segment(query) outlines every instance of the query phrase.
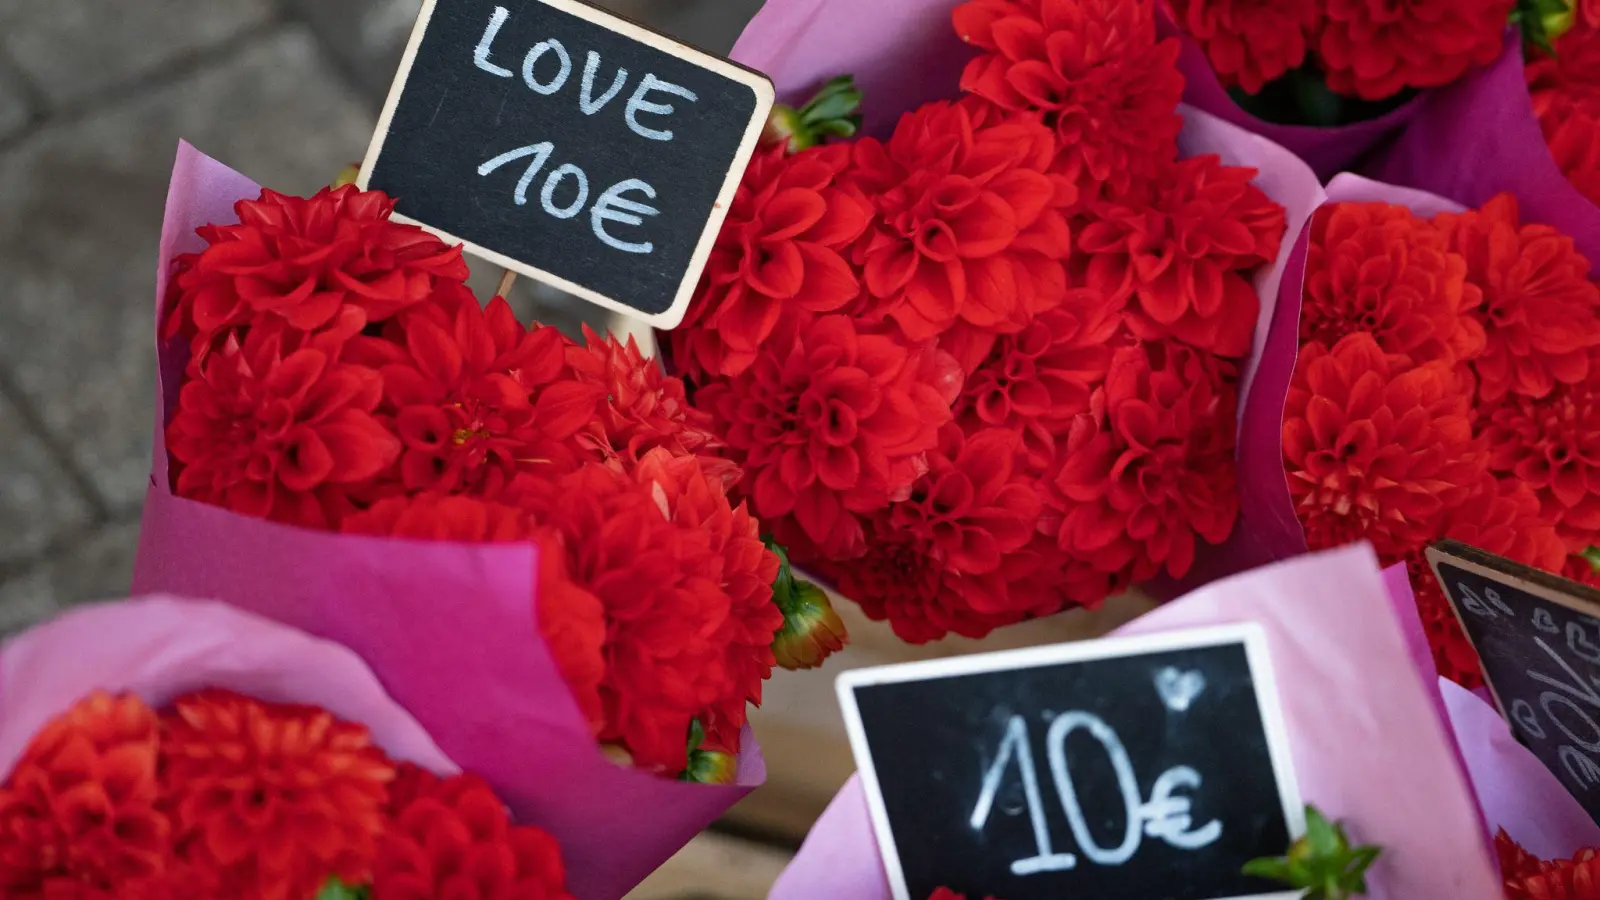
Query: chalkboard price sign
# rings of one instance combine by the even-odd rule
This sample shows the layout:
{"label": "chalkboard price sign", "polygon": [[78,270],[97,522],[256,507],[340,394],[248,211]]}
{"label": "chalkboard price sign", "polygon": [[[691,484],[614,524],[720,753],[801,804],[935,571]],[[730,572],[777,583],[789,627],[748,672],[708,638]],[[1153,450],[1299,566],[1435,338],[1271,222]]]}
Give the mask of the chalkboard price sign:
{"label": "chalkboard price sign", "polygon": [[773,85],[764,77],[576,0],[426,0],[363,165],[359,186],[383,191],[397,199],[397,217],[423,226],[480,257],[666,329],[679,324],[773,104]]}
{"label": "chalkboard price sign", "polygon": [[1600,824],[1600,592],[1581,584],[1513,562],[1459,542],[1446,541],[1431,547],[1426,555],[1480,657],[1490,689],[1515,734],[1562,782]]}
{"label": "chalkboard price sign", "polygon": [[925,900],[941,885],[973,897],[994,896],[1014,900],[1207,900],[1295,897],[1280,886],[1242,875],[1241,867],[1252,858],[1282,855],[1305,823],[1263,631],[1253,624],[1057,646],[860,670],[840,676],[838,690],[891,886],[898,900]]}

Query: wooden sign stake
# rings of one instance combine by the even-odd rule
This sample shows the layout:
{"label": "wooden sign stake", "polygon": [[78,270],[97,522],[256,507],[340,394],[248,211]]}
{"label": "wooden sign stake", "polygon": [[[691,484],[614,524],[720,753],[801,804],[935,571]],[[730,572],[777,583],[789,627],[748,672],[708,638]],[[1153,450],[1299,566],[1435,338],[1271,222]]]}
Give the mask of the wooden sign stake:
{"label": "wooden sign stake", "polygon": [[495,295],[503,298],[507,298],[518,276],[515,271],[508,269],[504,271],[496,289]]}

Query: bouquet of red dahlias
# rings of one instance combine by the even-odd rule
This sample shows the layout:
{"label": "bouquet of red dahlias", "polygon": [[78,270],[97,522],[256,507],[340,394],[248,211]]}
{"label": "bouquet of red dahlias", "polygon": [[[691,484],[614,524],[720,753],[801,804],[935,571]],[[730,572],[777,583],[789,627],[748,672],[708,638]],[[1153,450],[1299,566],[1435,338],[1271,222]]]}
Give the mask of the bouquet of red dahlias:
{"label": "bouquet of red dahlias", "polygon": [[1600,431],[1600,295],[1588,262],[1556,228],[1526,223],[1509,194],[1470,211],[1438,198],[1345,175],[1335,179],[1283,284],[1280,311],[1297,330],[1274,329],[1241,433],[1244,532],[1236,538],[1262,561],[1362,540],[1371,541],[1384,565],[1407,563],[1439,673],[1470,687],[1482,682],[1477,657],[1422,556],[1427,546],[1449,537],[1548,571],[1592,579],[1589,556],[1600,532],[1600,476],[1590,476]]}
{"label": "bouquet of red dahlias", "polygon": [[1553,11],[1540,43],[1513,40],[1503,60],[1440,93],[1372,170],[1385,181],[1417,187],[1468,205],[1482,205],[1501,192],[1514,193],[1527,220],[1551,225],[1570,235],[1586,258],[1600,258],[1600,7],[1591,0],[1543,0]]}
{"label": "bouquet of red dahlias", "polygon": [[494,900],[569,900],[562,845],[540,828],[516,823],[484,779],[460,772],[354,654],[344,648],[227,606],[157,597],[83,608],[7,641],[0,655],[7,676],[0,727],[0,893],[9,898],[238,898],[242,900],[331,900],[360,898]]}
{"label": "bouquet of red dahlias", "polygon": [[1164,0],[1167,28],[1184,36],[1183,70],[1188,82],[1186,101],[1294,150],[1325,179],[1346,169],[1396,130],[1408,128],[1434,101],[1437,91],[1516,51],[1506,29],[1513,21],[1533,37],[1543,35],[1543,18],[1534,11],[1540,0],[1308,0],[1262,3],[1255,0]]}
{"label": "bouquet of red dahlias", "polygon": [[855,3],[768,4],[734,50],[741,62],[770,73],[783,95],[838,71],[854,71],[866,93],[865,138],[818,145],[820,137],[854,132],[853,107],[863,94],[837,77],[808,106],[779,112],[771,141],[748,170],[683,327],[662,336],[697,408],[710,415],[720,454],[743,469],[738,491],[796,561],[914,643],[955,633],[977,638],[1000,626],[1099,602],[1138,581],[1186,575],[1201,549],[1227,538],[1237,515],[1234,463],[1235,410],[1253,375],[1247,358],[1271,319],[1284,237],[1298,233],[1317,187],[1310,172],[1280,149],[1194,111],[1180,111],[1176,41],[1157,39],[1151,2],[908,0],[865,12]]}
{"label": "bouquet of red dahlias", "polygon": [[559,835],[575,867],[574,892],[582,897],[618,897],[762,779],[760,758],[746,727],[746,711],[776,664],[811,665],[840,644],[842,630],[823,600],[791,577],[744,502],[728,496],[743,473],[721,453],[708,416],[688,405],[681,382],[665,376],[632,345],[593,336],[579,347],[552,328],[521,325],[499,297],[484,308],[466,287],[461,250],[389,218],[390,200],[346,186],[302,200],[264,191],[185,146],[168,207],[159,289],[163,404],[135,580],[138,589],[218,598],[352,647],[453,758],[488,780],[514,810]]}

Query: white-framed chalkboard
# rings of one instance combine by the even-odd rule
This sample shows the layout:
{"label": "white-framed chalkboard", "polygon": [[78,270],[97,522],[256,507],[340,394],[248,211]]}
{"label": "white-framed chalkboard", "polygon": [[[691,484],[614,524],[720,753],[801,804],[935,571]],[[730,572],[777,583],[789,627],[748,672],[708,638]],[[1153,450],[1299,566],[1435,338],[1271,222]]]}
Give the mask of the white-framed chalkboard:
{"label": "white-framed chalkboard", "polygon": [[856,670],[839,677],[837,688],[889,882],[897,900],[925,900],[935,887],[1010,900],[1261,900],[1287,900],[1298,894],[1241,873],[1250,858],[1281,855],[1304,830],[1304,814],[1265,633],[1249,623]]}
{"label": "white-framed chalkboard", "polygon": [[1485,681],[1514,735],[1560,780],[1596,822],[1600,824],[1600,590],[1514,562],[1457,541],[1442,541],[1427,550],[1428,561],[1483,665]]}
{"label": "white-framed chalkboard", "polygon": [[357,185],[396,198],[396,218],[425,228],[474,255],[663,329],[680,323],[775,100],[768,78],[578,0],[425,0],[367,153]]}

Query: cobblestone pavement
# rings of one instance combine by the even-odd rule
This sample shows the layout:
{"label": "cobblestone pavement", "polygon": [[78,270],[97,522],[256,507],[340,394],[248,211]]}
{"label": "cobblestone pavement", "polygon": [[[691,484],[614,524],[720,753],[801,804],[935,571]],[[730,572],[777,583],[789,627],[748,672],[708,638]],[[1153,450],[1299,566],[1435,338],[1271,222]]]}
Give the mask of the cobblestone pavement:
{"label": "cobblestone pavement", "polygon": [[[0,0],[0,633],[16,629],[71,603],[126,594],[148,466],[154,373],[152,337],[153,278],[163,205],[176,143],[180,137],[266,185],[288,192],[312,192],[362,153],[421,0]],[[609,7],[711,51],[726,52],[761,0],[601,0]],[[587,311],[552,293],[536,294],[524,281],[515,300],[524,315],[573,327]],[[490,288],[496,273],[481,265]]]}

